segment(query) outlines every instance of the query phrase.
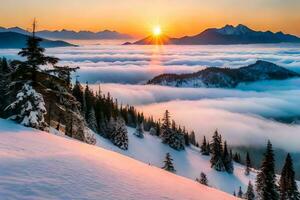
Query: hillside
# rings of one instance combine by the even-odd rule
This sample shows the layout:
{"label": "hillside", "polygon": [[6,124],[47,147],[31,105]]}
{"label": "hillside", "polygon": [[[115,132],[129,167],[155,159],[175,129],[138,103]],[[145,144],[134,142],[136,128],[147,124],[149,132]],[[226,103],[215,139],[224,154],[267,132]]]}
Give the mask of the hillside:
{"label": "hillside", "polygon": [[272,63],[264,61],[258,60],[257,62],[248,66],[239,68],[238,69],[210,67],[195,73],[187,74],[163,74],[155,77],[151,80],[148,81],[148,84],[152,84],[172,86],[177,87],[205,87],[214,88],[212,87],[221,88],[235,88],[238,84],[242,83],[246,83],[259,81],[266,80],[282,80],[296,77],[300,76],[299,74],[290,70],[284,68]]}
{"label": "hillside", "polygon": [[[180,37],[181,38],[176,38],[166,37],[169,39],[165,40],[163,44],[182,45],[217,45],[240,44],[252,44],[275,43],[300,43],[300,38],[296,36],[279,32],[274,33],[270,31],[256,31],[251,29],[244,25],[240,24],[236,26],[228,25],[221,28],[210,28],[205,30],[197,35]],[[146,45],[157,44],[152,41],[154,40],[149,40],[150,36],[135,42],[132,44],[139,45]]]}
{"label": "hillside", "polygon": [[92,200],[100,199],[115,200],[142,199],[146,200],[161,199],[184,200],[182,199],[199,200],[224,200],[235,199],[234,197],[215,189],[203,186],[191,180],[167,172],[163,170],[137,161],[113,152],[94,146],[85,144],[78,141],[27,128],[6,120],[0,119],[0,196],[4,199],[87,199]]}
{"label": "hillside", "polygon": [[[0,32],[0,48],[17,48],[17,49],[25,47],[28,36],[20,33],[12,32]],[[56,41],[44,39],[43,40],[41,43],[41,46],[45,48],[60,47],[61,47],[76,46],[67,42],[61,41]]]}

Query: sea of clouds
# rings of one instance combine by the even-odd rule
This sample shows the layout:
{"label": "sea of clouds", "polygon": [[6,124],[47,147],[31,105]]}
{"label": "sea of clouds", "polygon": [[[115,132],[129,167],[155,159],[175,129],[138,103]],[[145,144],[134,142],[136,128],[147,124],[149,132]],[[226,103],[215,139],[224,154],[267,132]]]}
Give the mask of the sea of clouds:
{"label": "sea of clouds", "polygon": [[[184,88],[177,88],[149,85],[144,85],[147,81],[157,75],[164,73],[188,73],[197,71],[207,67],[226,67],[235,68],[251,64],[260,59],[272,62],[300,73],[300,46],[283,44],[279,45],[255,45],[203,46],[166,46],[162,47],[150,46],[93,45],[67,48],[59,48],[47,49],[46,53],[59,57],[62,65],[79,66],[80,70],[75,74],[82,83],[89,82],[95,90],[99,89],[97,84],[101,83],[101,89],[104,93],[109,92],[122,103],[134,105],[147,115],[153,115],[156,119],[160,119],[165,109],[170,110],[172,118],[189,130],[195,130],[199,140],[203,135],[210,136],[216,128],[232,145],[265,145],[267,139],[271,139],[276,147],[295,152],[300,152],[300,123],[289,124],[281,123],[274,119],[300,117],[300,79],[293,79],[282,81],[266,81],[249,84],[244,84],[235,89]],[[17,50],[0,50],[0,56],[5,56],[9,58],[16,58]]]}

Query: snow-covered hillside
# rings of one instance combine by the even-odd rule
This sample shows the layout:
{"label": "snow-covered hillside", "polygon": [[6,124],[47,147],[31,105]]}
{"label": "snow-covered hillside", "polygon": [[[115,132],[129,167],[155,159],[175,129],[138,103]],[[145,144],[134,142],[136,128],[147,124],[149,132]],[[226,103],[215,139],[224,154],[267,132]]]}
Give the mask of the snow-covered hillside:
{"label": "snow-covered hillside", "polygon": [[[119,154],[99,147],[86,144],[78,141],[23,127],[12,122],[0,119],[0,194],[1,200],[21,199],[78,199],[82,200],[87,199],[123,200],[136,199],[151,200],[155,199],[190,200],[225,200],[234,199],[234,197],[220,191],[204,186],[193,181],[167,172],[158,168],[135,160]],[[147,136],[144,140],[130,140],[131,144],[128,153],[136,151],[141,151],[136,155],[143,156],[149,156],[144,158],[154,163],[154,153],[158,158],[163,156],[163,151],[171,151],[166,147],[161,147],[155,138],[151,138]],[[178,174],[183,170],[189,170],[192,165],[191,161],[198,163],[202,160],[197,161],[196,154],[191,150],[180,153],[175,157]],[[182,167],[179,167],[178,160],[181,157]],[[105,144],[102,140],[99,145],[110,146],[109,144]],[[190,166],[186,166],[185,163],[190,163]],[[201,165],[199,165],[199,172],[201,169]],[[155,144],[155,146],[146,146]]]}
{"label": "snow-covered hillside", "polygon": [[161,168],[167,152],[169,152],[174,161],[174,165],[176,170],[176,174],[195,180],[203,172],[207,175],[210,186],[214,187],[231,194],[235,191],[237,192],[240,185],[245,193],[249,180],[254,184],[255,182],[256,173],[252,172],[247,177],[244,173],[245,167],[237,163],[234,163],[234,174],[229,174],[226,172],[220,172],[213,170],[210,166],[210,157],[201,155],[200,150],[194,147],[188,147],[183,151],[177,151],[162,143],[160,139],[145,132],[143,139],[137,137],[133,134],[136,129],[128,128],[129,147],[127,151],[124,151],[113,145],[112,145],[110,141],[98,136],[97,141],[97,145],[107,149],[115,151],[141,161],[147,164],[153,165]]}

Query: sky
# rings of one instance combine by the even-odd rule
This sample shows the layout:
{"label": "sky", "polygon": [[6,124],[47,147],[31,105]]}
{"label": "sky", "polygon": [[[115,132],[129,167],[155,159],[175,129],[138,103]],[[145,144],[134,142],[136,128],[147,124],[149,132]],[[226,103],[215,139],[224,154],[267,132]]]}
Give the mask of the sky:
{"label": "sky", "polygon": [[165,34],[176,37],[196,34],[210,27],[221,27],[226,24],[244,24],[254,29],[261,30],[281,31],[300,36],[300,15],[299,11],[300,7],[300,0],[294,0],[219,0],[140,0],[5,0],[1,1],[0,14],[0,25],[5,27],[18,26],[25,28],[29,28],[33,18],[36,17],[38,21],[38,29],[44,29],[55,30],[60,29],[87,30],[96,31],[107,29],[113,30],[138,36],[143,36],[149,34],[155,26],[159,25]]}

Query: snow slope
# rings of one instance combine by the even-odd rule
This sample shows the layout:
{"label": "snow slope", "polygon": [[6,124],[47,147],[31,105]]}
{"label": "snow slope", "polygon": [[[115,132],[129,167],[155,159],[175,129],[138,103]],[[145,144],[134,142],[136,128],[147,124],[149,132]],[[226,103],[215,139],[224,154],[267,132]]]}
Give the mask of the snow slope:
{"label": "snow slope", "polygon": [[249,176],[244,176],[244,166],[234,162],[234,174],[229,174],[225,172],[218,172],[210,168],[210,157],[201,155],[200,150],[194,147],[187,147],[185,151],[177,151],[162,143],[158,137],[152,136],[147,133],[146,132],[143,139],[138,138],[133,134],[136,129],[128,128],[129,146],[129,150],[124,151],[111,144],[111,142],[98,136],[97,141],[97,145],[110,150],[118,152],[148,164],[153,165],[158,167],[162,167],[166,152],[169,152],[174,161],[174,165],[176,170],[176,174],[182,176],[195,180],[203,172],[207,175],[210,186],[217,188],[230,194],[233,194],[233,190],[237,192],[240,185],[245,193],[249,180],[255,185],[256,172],[251,172]]}
{"label": "snow slope", "polygon": [[[12,122],[0,119],[0,194],[1,200],[7,200],[16,199],[20,200],[31,199],[60,199],[67,200],[71,199],[90,200],[96,199],[105,200],[157,200],[161,199],[184,200],[225,200],[234,199],[234,197],[212,188],[206,187],[188,179],[167,172],[158,168],[132,159],[117,153],[70,139],[23,127]],[[148,151],[159,154],[159,150],[152,148],[144,148]],[[149,155],[149,159],[153,156],[148,152],[140,153]],[[134,144],[143,141],[132,141]],[[152,140],[147,136],[145,140]],[[131,148],[129,152],[135,150]],[[183,154],[178,154],[183,158]]]}

